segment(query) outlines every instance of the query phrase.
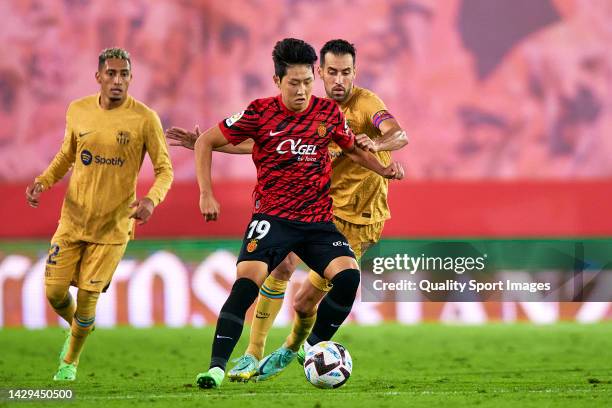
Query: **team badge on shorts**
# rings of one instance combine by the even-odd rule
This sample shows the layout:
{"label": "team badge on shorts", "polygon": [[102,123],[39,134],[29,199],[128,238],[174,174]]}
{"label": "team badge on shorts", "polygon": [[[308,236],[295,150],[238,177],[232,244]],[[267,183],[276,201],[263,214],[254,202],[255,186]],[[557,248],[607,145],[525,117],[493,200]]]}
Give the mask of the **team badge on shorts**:
{"label": "team badge on shorts", "polygon": [[247,244],[246,248],[247,252],[251,253],[257,249],[257,245],[258,245],[257,239],[253,239]]}
{"label": "team badge on shorts", "polygon": [[129,143],[130,139],[130,132],[122,130],[121,130],[117,133],[116,138],[117,144],[126,145]]}
{"label": "team badge on shorts", "polygon": [[325,137],[327,133],[327,128],[325,122],[321,122],[318,127],[317,130],[318,135],[321,137]]}

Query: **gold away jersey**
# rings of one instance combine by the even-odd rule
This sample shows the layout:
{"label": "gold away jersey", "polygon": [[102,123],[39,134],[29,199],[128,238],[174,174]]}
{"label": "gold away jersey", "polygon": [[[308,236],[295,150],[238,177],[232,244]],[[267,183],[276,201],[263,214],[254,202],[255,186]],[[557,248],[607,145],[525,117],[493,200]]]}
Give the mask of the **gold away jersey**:
{"label": "gold away jersey", "polygon": [[151,158],[155,173],[155,181],[147,195],[156,206],[163,200],[172,182],[173,174],[162,126],[156,113],[129,95],[121,106],[110,110],[103,110],[99,104],[99,94],[73,101],[67,111],[65,137],[61,148],[45,172],[36,179],[46,190],[63,177],[72,166],[73,170],[63,204],[58,230],[77,240],[102,244],[119,244],[127,242],[132,235],[133,220],[127,218],[132,210],[128,207],[135,199],[137,177],[146,152]]}
{"label": "gold away jersey", "polygon": [[[380,222],[390,218],[390,213],[387,201],[388,187],[388,180],[369,170],[362,167],[343,154],[339,146],[330,146],[330,152],[334,160],[332,164],[331,194],[333,201],[333,214],[337,217],[354,224],[368,225]],[[376,113],[387,110],[384,104],[376,94],[364,88],[354,87],[350,98],[341,107],[350,128],[356,135],[364,133],[372,139],[380,137],[381,133],[374,123]],[[390,152],[385,151],[374,153],[383,165],[388,166],[391,161]]]}

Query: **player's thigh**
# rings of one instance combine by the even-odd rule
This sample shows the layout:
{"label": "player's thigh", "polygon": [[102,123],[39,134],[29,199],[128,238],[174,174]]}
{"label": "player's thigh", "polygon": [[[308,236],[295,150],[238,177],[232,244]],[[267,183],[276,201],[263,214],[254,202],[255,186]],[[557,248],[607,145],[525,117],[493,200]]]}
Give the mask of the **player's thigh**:
{"label": "player's thigh", "polygon": [[354,257],[354,253],[345,237],[340,233],[332,222],[327,223],[319,223],[305,228],[302,242],[295,250],[296,254],[313,270],[321,276],[330,279],[335,275],[328,276],[326,272],[332,265],[332,270],[342,265],[347,265],[346,269],[359,269]]}
{"label": "player's thigh", "polygon": [[[303,282],[294,299],[293,308],[300,316],[310,316],[315,312],[318,304],[329,290],[323,290],[319,287],[313,284],[310,278]],[[321,277],[313,271],[309,271],[320,280],[316,281],[320,284],[325,284],[326,280]]]}
{"label": "player's thigh", "polygon": [[64,235],[56,235],[52,238],[46,261],[45,272],[45,285],[69,286],[76,281],[82,257],[86,244],[80,241],[75,241]]}
{"label": "player's thigh", "polygon": [[291,251],[271,273],[272,277],[281,280],[288,281],[294,272],[297,268],[297,266],[300,261],[299,257]]}
{"label": "player's thigh", "polygon": [[347,240],[352,241],[351,247],[355,249],[355,260],[348,257],[340,257],[333,260],[328,266],[324,272],[324,277],[330,281],[339,273],[347,269],[355,269],[359,270],[358,262],[365,251],[373,244],[377,242],[380,238],[384,224],[383,222],[366,225],[350,224],[344,220],[344,228],[347,233]]}
{"label": "player's thigh", "polygon": [[265,263],[268,267],[267,272],[274,270],[287,256],[291,250],[292,244],[299,240],[299,236],[292,226],[290,222],[263,214],[254,214],[246,229],[243,237],[243,241],[238,259],[238,263],[246,261],[257,261]]}
{"label": "player's thigh", "polygon": [[79,273],[77,286],[81,289],[93,292],[103,292],[109,286],[115,271],[125,252],[127,243],[121,244],[102,244],[88,243],[85,248]]}

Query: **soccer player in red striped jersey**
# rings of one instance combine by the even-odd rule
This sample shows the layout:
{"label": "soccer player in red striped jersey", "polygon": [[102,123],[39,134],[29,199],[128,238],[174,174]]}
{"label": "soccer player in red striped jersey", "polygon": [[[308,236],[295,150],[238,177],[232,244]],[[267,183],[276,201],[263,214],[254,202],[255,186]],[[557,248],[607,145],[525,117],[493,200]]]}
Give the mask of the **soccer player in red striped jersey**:
{"label": "soccer player in red striped jersey", "polygon": [[317,56],[313,48],[303,41],[290,38],[277,42],[273,52],[275,71],[274,81],[281,91],[279,96],[254,100],[246,110],[222,121],[199,137],[195,145],[196,170],[200,192],[200,210],[207,221],[217,220],[221,208],[212,193],[211,171],[212,151],[228,144],[238,145],[249,138],[254,140],[253,159],[257,169],[257,183],[253,195],[253,217],[246,229],[237,265],[237,278],[225,303],[220,312],[213,341],[209,371],[197,375],[196,382],[202,388],[218,388],[224,379],[226,364],[241,334],[246,312],[257,297],[261,285],[267,276],[290,252],[294,252],[313,270],[330,281],[334,285],[317,311],[317,317],[335,332],[351,311],[359,283],[359,270],[353,251],[345,238],[336,228],[332,221],[332,201],[329,194],[331,167],[328,145],[332,140],[355,162],[386,178],[401,178],[403,174],[400,164],[395,162],[385,167],[370,153],[356,147],[354,138],[337,104],[331,100],[313,96],[314,66]]}

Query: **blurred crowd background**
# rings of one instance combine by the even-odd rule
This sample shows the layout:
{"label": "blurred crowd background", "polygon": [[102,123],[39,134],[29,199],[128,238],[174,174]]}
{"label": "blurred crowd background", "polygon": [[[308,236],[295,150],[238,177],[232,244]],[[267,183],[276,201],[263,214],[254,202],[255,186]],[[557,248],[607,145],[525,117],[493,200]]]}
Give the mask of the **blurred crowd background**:
{"label": "blurred crowd background", "polygon": [[[0,195],[0,213],[6,216],[0,228],[0,326],[42,327],[58,322],[45,303],[43,280],[48,241],[56,228],[65,182],[45,193],[45,204],[33,211],[23,200],[23,188],[48,165],[62,143],[67,105],[73,100],[99,91],[94,76],[100,50],[117,45],[131,52],[134,76],[129,92],[158,112],[164,127],[206,128],[245,108],[253,99],[275,95],[271,51],[277,40],[293,36],[310,42],[317,50],[329,39],[344,38],[357,47],[357,85],[376,91],[409,134],[410,144],[393,155],[404,164],[408,176],[389,190],[393,217],[385,227],[385,237],[406,246],[415,237],[434,239],[477,237],[492,239],[588,237],[590,244],[608,249],[612,228],[609,212],[612,171],[612,0],[38,0],[0,0]],[[220,223],[203,223],[198,212],[193,153],[180,147],[170,147],[177,182],[151,222],[140,228],[112,282],[117,286],[106,295],[99,309],[100,325],[202,324],[213,322],[235,274],[235,255],[252,208],[249,198],[256,172],[249,156],[217,155],[213,171],[223,215]],[[612,318],[610,303],[558,304],[414,303],[364,303],[355,308],[354,321],[371,324],[385,319],[412,323],[424,320],[483,322],[489,320],[551,322],[561,319],[596,321]],[[146,158],[142,192],[154,175]],[[288,305],[279,323],[286,324],[291,315]],[[317,80],[314,93],[324,95],[321,81]],[[609,281],[602,278],[599,288],[607,289]],[[582,249],[571,256],[590,256]],[[517,259],[528,259],[529,254],[519,253]]]}
{"label": "blurred crowd background", "polygon": [[[121,46],[131,52],[134,78],[129,92],[158,112],[164,126],[207,127],[245,107],[253,98],[275,95],[271,51],[276,41],[290,35],[310,42],[317,50],[330,38],[345,38],[357,47],[357,85],[376,91],[408,132],[412,143],[394,156],[405,164],[409,180],[556,179],[609,178],[612,174],[612,41],[612,1],[606,0],[223,0],[128,0],[7,0],[0,4],[0,183],[27,182],[43,170],[59,148],[63,134],[66,106],[72,100],[98,91],[94,78],[99,51],[110,46]],[[250,157],[225,156],[214,163],[217,178],[254,179]],[[195,178],[192,153],[177,147],[171,149],[177,180],[188,181]],[[324,95],[318,80],[314,93]]]}

